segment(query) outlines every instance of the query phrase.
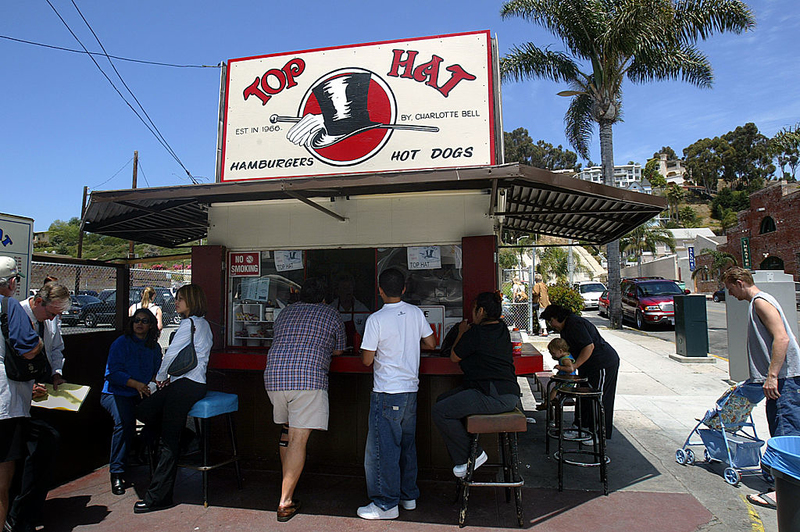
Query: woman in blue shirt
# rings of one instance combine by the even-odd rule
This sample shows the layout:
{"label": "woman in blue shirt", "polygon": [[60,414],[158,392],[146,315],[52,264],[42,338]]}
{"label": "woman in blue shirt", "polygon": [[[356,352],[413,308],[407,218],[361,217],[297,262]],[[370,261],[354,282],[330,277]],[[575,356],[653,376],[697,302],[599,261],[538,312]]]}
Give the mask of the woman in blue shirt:
{"label": "woman in blue shirt", "polygon": [[127,452],[135,434],[136,419],[135,408],[140,401],[151,393],[148,383],[153,380],[160,365],[162,357],[161,348],[157,342],[158,332],[156,317],[147,309],[137,309],[129,321],[124,335],[115,340],[110,348],[105,375],[105,383],[101,397],[101,404],[111,415],[114,421],[110,455],[110,469],[112,492],[117,495],[125,494],[124,475]]}

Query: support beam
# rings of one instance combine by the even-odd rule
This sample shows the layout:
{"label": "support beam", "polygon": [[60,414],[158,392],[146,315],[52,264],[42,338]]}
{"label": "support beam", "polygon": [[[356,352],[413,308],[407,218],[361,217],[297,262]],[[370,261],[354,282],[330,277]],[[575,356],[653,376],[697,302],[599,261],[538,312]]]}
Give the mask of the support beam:
{"label": "support beam", "polygon": [[347,218],[340,215],[317,204],[303,196],[299,193],[292,191],[284,189],[284,191],[287,195],[304,203],[309,206],[314,208],[342,222],[346,222]]}

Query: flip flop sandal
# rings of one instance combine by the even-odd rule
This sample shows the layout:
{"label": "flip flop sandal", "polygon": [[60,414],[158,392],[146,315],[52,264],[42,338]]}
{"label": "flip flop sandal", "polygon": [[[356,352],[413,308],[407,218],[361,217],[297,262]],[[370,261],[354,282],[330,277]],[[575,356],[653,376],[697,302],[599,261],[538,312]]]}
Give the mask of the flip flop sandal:
{"label": "flip flop sandal", "polygon": [[767,492],[756,494],[748,494],[746,498],[752,504],[766,508],[776,509],[776,505],[772,501],[772,499],[767,496]]}
{"label": "flip flop sandal", "polygon": [[279,507],[277,510],[277,521],[282,522],[288,521],[296,515],[300,508],[301,504],[299,500],[294,500],[292,504],[283,508]]}

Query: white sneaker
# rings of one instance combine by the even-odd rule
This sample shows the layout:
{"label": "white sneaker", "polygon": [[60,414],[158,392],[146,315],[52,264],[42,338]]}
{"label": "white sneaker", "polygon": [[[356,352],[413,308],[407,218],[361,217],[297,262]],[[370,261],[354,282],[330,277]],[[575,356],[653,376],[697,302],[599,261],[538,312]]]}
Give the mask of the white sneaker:
{"label": "white sneaker", "polygon": [[[468,463],[464,463],[466,464],[456,465],[453,469],[453,473],[456,477],[461,478],[465,478],[467,471]],[[484,450],[477,458],[475,464],[474,470],[476,470],[484,464],[488,459],[488,457]]]}
{"label": "white sneaker", "polygon": [[412,511],[416,509],[416,501],[417,500],[414,499],[410,500],[400,500],[400,505],[403,509],[408,511]]}
{"label": "white sneaker", "polygon": [[375,520],[381,520],[396,519],[399,515],[398,507],[396,506],[388,510],[383,510],[373,503],[369,503],[371,504],[358,508],[357,513],[358,516],[364,519]]}

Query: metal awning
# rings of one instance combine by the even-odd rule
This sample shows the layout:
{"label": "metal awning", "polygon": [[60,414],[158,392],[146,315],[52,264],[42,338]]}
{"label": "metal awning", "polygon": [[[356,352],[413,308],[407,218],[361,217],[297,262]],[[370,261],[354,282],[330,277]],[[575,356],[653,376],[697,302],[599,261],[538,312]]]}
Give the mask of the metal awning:
{"label": "metal awning", "polygon": [[237,182],[92,192],[84,217],[84,229],[90,232],[167,247],[173,247],[206,237],[208,227],[208,206],[213,203],[225,203],[296,198],[307,202],[334,197],[438,191],[491,190],[491,214],[502,218],[504,227],[520,232],[577,239],[602,245],[620,237],[664,210],[668,205],[664,198],[602,185],[516,163],[497,166],[391,173],[343,175],[321,177]]}

